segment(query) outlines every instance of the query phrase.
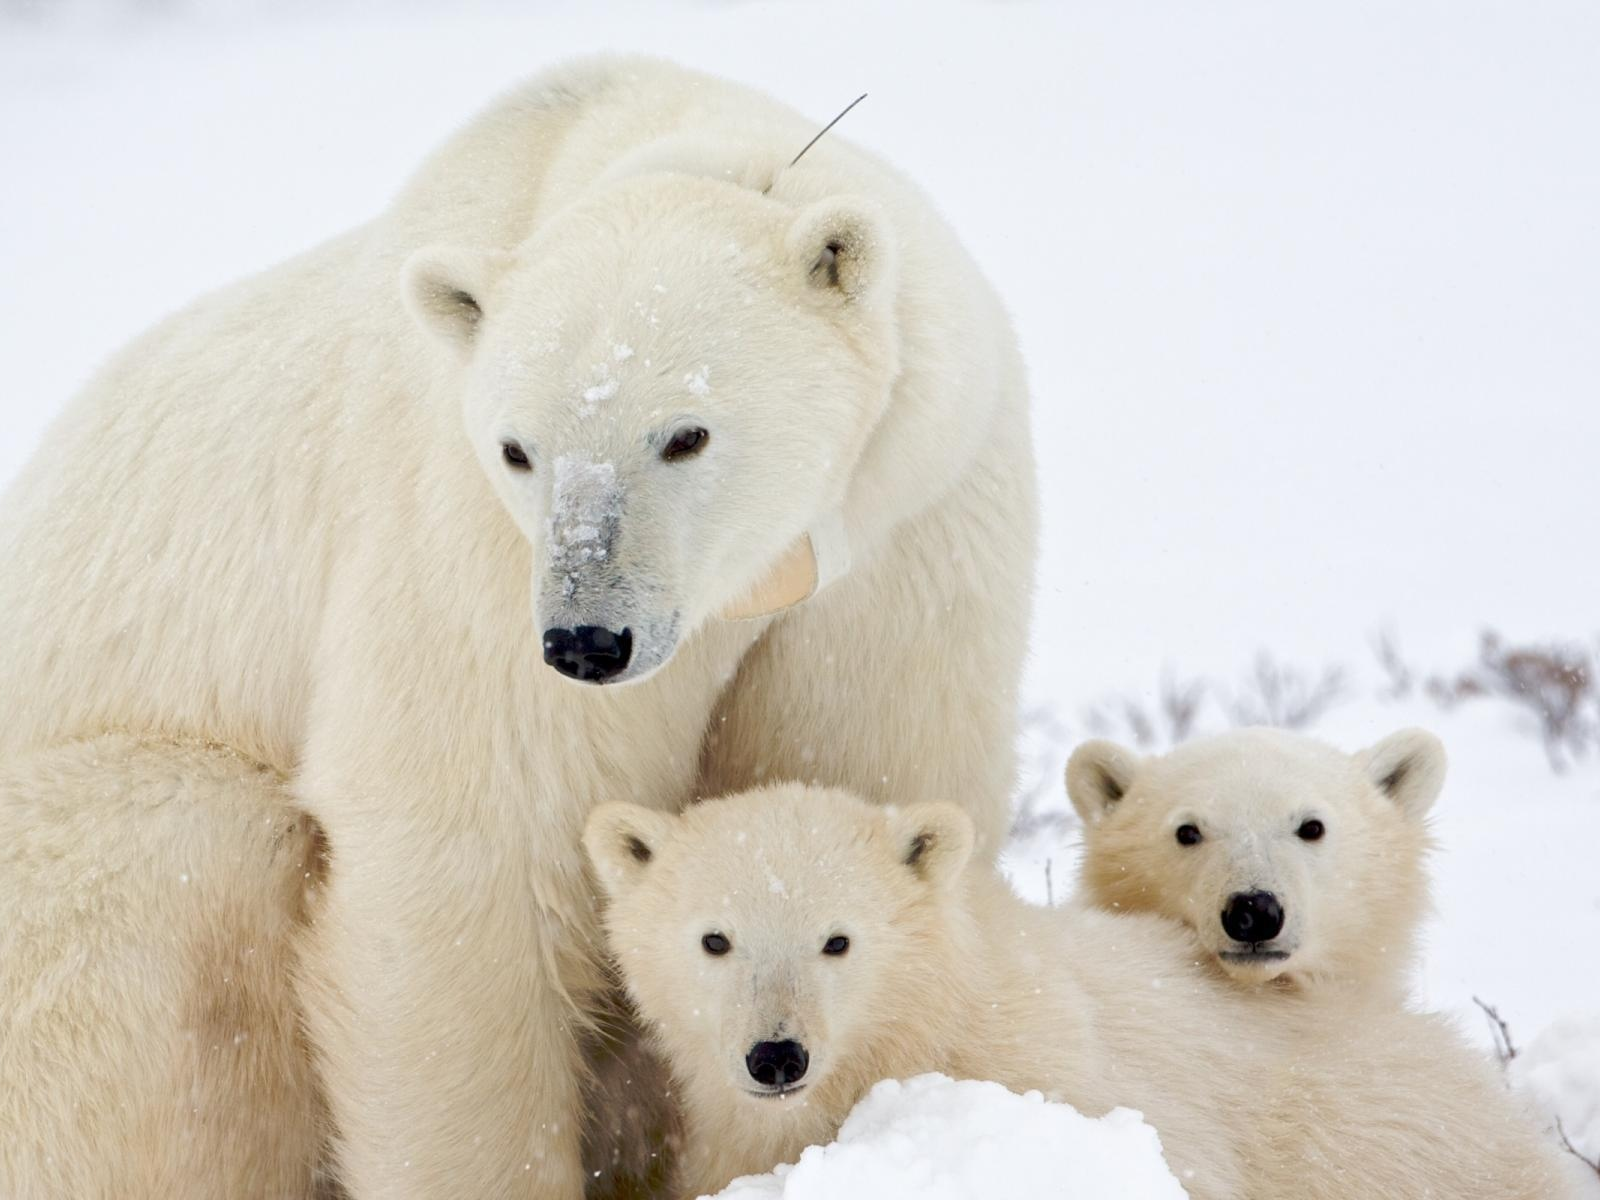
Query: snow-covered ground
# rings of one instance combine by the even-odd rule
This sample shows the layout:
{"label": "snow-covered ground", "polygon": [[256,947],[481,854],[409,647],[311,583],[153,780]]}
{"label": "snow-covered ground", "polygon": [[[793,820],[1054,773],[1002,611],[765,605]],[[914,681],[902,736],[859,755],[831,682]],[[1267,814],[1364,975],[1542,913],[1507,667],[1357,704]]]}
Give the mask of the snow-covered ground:
{"label": "snow-covered ground", "polygon": [[497,91],[552,60],[597,48],[656,52],[759,85],[822,120],[866,89],[841,132],[887,154],[926,185],[1008,297],[1031,366],[1045,523],[1027,691],[1032,720],[1026,787],[1058,814],[1015,847],[1008,867],[1027,894],[1070,889],[1074,833],[1054,778],[1073,740],[1133,732],[1111,696],[1155,709],[1164,672],[1214,681],[1199,727],[1221,727],[1259,650],[1306,671],[1344,669],[1343,697],[1311,729],[1351,749],[1409,722],[1440,731],[1454,762],[1438,815],[1437,899],[1418,995],[1488,1042],[1473,994],[1499,1007],[1522,1051],[1512,1074],[1558,1104],[1573,1142],[1600,1156],[1600,852],[1600,748],[1556,775],[1521,709],[1489,698],[1442,710],[1418,686],[1396,699],[1369,646],[1375,631],[1390,629],[1418,675],[1452,677],[1471,663],[1485,627],[1516,641],[1593,638],[1600,629],[1600,571],[1594,552],[1600,482],[1600,9],[1587,0],[1324,5],[905,4],[401,5],[0,0],[0,482],[27,457],[45,423],[108,351],[196,293],[282,258],[375,212],[428,148]]}
{"label": "snow-covered ground", "polygon": [[807,1149],[798,1162],[768,1175],[740,1178],[718,1195],[724,1200],[992,1200],[997,1197],[1036,1200],[1182,1200],[1186,1194],[1165,1163],[1157,1133],[1130,1109],[1117,1109],[1098,1119],[1088,1119],[1066,1105],[1047,1102],[1037,1091],[1019,1096],[992,1082],[956,1081],[931,1073],[910,1080],[881,1082],[856,1106],[832,1145]]}

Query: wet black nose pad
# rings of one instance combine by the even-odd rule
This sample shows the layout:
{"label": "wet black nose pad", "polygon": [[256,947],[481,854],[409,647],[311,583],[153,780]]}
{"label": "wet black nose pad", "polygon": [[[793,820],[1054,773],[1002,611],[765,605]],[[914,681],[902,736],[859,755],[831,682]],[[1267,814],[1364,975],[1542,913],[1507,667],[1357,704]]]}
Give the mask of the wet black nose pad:
{"label": "wet black nose pad", "polygon": [[1255,891],[1247,893],[1236,893],[1230,897],[1221,914],[1221,923],[1228,936],[1238,942],[1261,943],[1270,941],[1278,936],[1283,926],[1284,912],[1277,898],[1270,892]]}
{"label": "wet black nose pad", "polygon": [[809,1062],[809,1056],[803,1045],[790,1039],[780,1042],[766,1041],[755,1044],[745,1057],[748,1072],[757,1082],[769,1087],[784,1086],[798,1081],[805,1075]]}
{"label": "wet black nose pad", "polygon": [[585,625],[572,628],[553,627],[543,632],[544,661],[564,676],[585,682],[603,683],[624,671],[631,657],[632,640],[630,628],[615,632],[602,627]]}

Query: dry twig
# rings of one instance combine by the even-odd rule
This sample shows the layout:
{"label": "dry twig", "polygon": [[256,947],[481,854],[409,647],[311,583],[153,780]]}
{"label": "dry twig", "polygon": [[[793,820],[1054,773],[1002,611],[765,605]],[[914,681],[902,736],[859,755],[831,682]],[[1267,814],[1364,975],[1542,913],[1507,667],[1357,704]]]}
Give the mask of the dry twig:
{"label": "dry twig", "polygon": [[1311,726],[1347,694],[1344,672],[1336,667],[1327,667],[1318,675],[1310,675],[1276,660],[1264,650],[1258,656],[1251,672],[1226,706],[1232,723],[1239,726],[1269,726],[1297,730]]}
{"label": "dry twig", "polygon": [[1552,769],[1561,772],[1573,760],[1600,744],[1600,688],[1597,684],[1594,660],[1588,648],[1579,643],[1509,646],[1492,630],[1481,635],[1478,664],[1452,679],[1434,678],[1427,683],[1428,695],[1445,708],[1469,699],[1493,695],[1529,710],[1537,721]]}
{"label": "dry twig", "polygon": [[1049,705],[1039,705],[1022,713],[1019,776],[1021,788],[1014,804],[1011,834],[1012,838],[1027,838],[1047,828],[1065,828],[1075,820],[1069,808],[1064,803],[1065,795],[1061,769],[1070,739],[1069,730]]}
{"label": "dry twig", "polygon": [[1416,681],[1414,672],[1404,659],[1395,636],[1391,631],[1386,630],[1374,636],[1372,643],[1374,653],[1387,681],[1387,685],[1379,694],[1380,698],[1387,701],[1394,701],[1408,698],[1413,692]]}
{"label": "dry twig", "polygon": [[1495,1008],[1475,995],[1471,998],[1486,1015],[1490,1022],[1492,1036],[1494,1037],[1496,1057],[1504,1068],[1517,1056],[1518,1052],[1512,1040],[1509,1026]]}
{"label": "dry twig", "polygon": [[1559,1139],[1566,1150],[1591,1169],[1600,1178],[1600,1153],[1591,1159],[1580,1151],[1571,1141],[1566,1133],[1559,1115],[1555,1122]]}

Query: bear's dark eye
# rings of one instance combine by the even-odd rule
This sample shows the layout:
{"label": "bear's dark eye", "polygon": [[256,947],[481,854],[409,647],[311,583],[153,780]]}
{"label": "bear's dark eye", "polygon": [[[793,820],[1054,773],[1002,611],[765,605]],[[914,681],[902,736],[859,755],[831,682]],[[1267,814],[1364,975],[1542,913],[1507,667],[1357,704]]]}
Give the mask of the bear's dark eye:
{"label": "bear's dark eye", "polygon": [[1321,839],[1325,833],[1325,825],[1318,819],[1308,819],[1301,824],[1297,830],[1297,836],[1304,841],[1313,842]]}
{"label": "bear's dark eye", "polygon": [[848,951],[850,944],[849,938],[843,935],[836,935],[829,938],[825,943],[823,949],[824,955],[839,956],[844,954]]}
{"label": "bear's dark eye", "polygon": [[1182,846],[1190,846],[1200,843],[1202,839],[1201,831],[1194,824],[1184,824],[1177,827],[1175,833],[1176,841]]}
{"label": "bear's dark eye", "polygon": [[662,460],[672,462],[691,457],[699,453],[710,439],[708,431],[700,427],[690,427],[678,431],[661,451]]}
{"label": "bear's dark eye", "polygon": [[513,440],[502,441],[502,457],[506,464],[516,470],[526,471],[531,469],[531,463],[525,451],[517,441]]}
{"label": "bear's dark eye", "polygon": [[731,943],[729,939],[720,933],[707,933],[701,940],[702,946],[706,953],[715,956],[721,956],[727,954],[731,948]]}

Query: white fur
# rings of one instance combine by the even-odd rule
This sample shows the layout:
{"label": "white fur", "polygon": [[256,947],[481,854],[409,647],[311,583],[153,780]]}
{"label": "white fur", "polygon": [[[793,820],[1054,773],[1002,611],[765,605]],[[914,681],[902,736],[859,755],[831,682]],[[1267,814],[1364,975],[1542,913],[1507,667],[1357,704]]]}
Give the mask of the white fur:
{"label": "white fur", "polygon": [[[1067,767],[1068,792],[1084,823],[1082,887],[1092,901],[1112,911],[1157,913],[1191,926],[1208,956],[1240,984],[1325,989],[1395,1005],[1404,1001],[1417,929],[1428,903],[1426,816],[1444,781],[1445,753],[1437,739],[1422,730],[1402,730],[1360,754],[1348,755],[1302,735],[1274,729],[1247,729],[1198,740],[1159,757],[1144,758],[1110,742],[1088,742],[1075,751]],[[1283,908],[1283,930],[1258,956],[1229,936],[1220,919],[1231,895],[1257,891],[1274,894]],[[1326,832],[1312,842],[1296,835],[1307,820],[1319,821]],[[1200,830],[1200,843],[1181,845],[1174,835],[1183,824]]]}
{"label": "white fur", "polygon": [[[842,793],[788,785],[701,804],[674,818],[628,805],[606,805],[591,816],[584,842],[610,897],[605,923],[620,972],[679,1081],[687,1130],[678,1193],[715,1192],[732,1178],[795,1159],[806,1145],[830,1141],[850,1109],[876,1081],[934,1071],[1040,1091],[1095,1116],[1121,1104],[1139,1109],[1159,1132],[1170,1164],[1194,1200],[1433,1200],[1545,1200],[1574,1194],[1563,1158],[1513,1101],[1491,1065],[1434,1018],[1379,1010],[1359,1012],[1237,989],[1197,962],[1187,933],[1167,920],[1080,908],[1042,909],[1021,903],[987,863],[966,867],[971,827],[961,810],[941,803],[884,811]],[[798,1040],[811,1052],[800,1086],[759,1096],[743,1058],[755,1041]],[[700,939],[712,931],[729,940],[728,953],[708,956]],[[842,956],[822,952],[836,934],[851,940]]]}
{"label": "white fur", "polygon": [[15,757],[0,768],[0,959],[0,1195],[10,1200],[152,1200],[193,1195],[200,1180],[217,1196],[301,1196],[314,1189],[327,1126],[312,1084],[312,1063],[290,988],[297,940],[324,869],[312,823],[289,806],[282,777],[219,747],[106,735]]}
{"label": "white fur", "polygon": [[[784,169],[816,125],[754,92],[654,61],[582,62],[544,75],[482,113],[435,155],[377,220],[183,311],[123,351],[66,411],[4,503],[0,532],[0,758],[111,730],[220,742],[284,774],[330,844],[329,880],[303,957],[301,996],[338,1131],[341,1169],[355,1196],[578,1195],[579,1078],[575,1036],[598,1003],[597,929],[577,838],[591,806],[612,797],[672,810],[691,796],[783,777],[849,784],[878,799],[932,793],[967,804],[990,856],[1003,833],[1035,522],[1023,375],[1000,304],[927,201],[899,175],[834,134]],[[712,618],[827,513],[843,520],[856,563],[847,577],[779,619],[732,624]],[[547,624],[632,622],[637,683],[600,689],[564,681],[540,661]],[[659,440],[688,420],[712,432],[698,458],[662,463]],[[137,813],[99,820],[84,855],[140,840]],[[198,967],[176,960],[124,986],[175,995]],[[526,441],[534,470],[513,474],[499,456],[504,437]],[[65,782],[53,805],[89,804],[90,796]],[[24,1096],[47,1086],[28,1073],[6,1082]],[[218,1195],[217,1180],[195,1177],[192,1195]],[[0,988],[29,986],[7,961]]]}

